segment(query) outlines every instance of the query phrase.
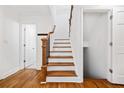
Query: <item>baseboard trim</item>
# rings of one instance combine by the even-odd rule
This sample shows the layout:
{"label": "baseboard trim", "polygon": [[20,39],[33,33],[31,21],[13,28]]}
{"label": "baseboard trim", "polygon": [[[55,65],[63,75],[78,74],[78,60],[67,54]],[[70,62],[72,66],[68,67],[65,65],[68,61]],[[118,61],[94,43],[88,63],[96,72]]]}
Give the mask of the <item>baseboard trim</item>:
{"label": "baseboard trim", "polygon": [[41,66],[36,66],[36,70],[41,70]]}
{"label": "baseboard trim", "polygon": [[3,79],[4,79],[13,74],[20,70],[20,66],[16,67],[5,72],[0,75],[0,80]]}

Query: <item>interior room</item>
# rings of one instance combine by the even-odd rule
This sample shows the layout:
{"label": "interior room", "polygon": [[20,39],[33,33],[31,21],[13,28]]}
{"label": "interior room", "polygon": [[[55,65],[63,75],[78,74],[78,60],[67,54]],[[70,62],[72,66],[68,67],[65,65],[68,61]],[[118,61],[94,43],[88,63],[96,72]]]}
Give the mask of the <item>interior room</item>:
{"label": "interior room", "polygon": [[108,78],[107,77],[108,61],[109,45],[109,37],[110,39],[109,32],[109,25],[111,19],[108,17],[110,17],[109,12],[111,10],[99,9],[84,9],[83,18],[83,32],[84,48],[84,77],[87,78],[104,79]]}
{"label": "interior room", "polygon": [[25,5],[21,6],[15,5],[10,6],[6,5],[4,6],[0,6],[0,68],[0,87],[15,88],[32,88],[30,87],[37,88],[85,88],[103,88],[124,87],[124,64],[122,63],[124,59],[124,7],[108,6],[88,6],[70,5],[72,6],[64,5],[65,6],[47,5],[44,6],[40,5]]}

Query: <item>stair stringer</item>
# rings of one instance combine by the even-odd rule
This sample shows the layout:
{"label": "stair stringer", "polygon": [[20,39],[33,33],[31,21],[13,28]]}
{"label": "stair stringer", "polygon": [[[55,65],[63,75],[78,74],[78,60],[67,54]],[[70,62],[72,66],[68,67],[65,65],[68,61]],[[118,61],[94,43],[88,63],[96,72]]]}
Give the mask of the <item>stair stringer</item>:
{"label": "stair stringer", "polygon": [[[77,63],[75,57],[74,49],[72,43],[71,39],[70,37],[70,42],[72,51],[73,59],[75,65],[75,69],[76,75],[79,76],[78,70],[77,67]],[[78,78],[79,78],[80,77],[78,77]]]}

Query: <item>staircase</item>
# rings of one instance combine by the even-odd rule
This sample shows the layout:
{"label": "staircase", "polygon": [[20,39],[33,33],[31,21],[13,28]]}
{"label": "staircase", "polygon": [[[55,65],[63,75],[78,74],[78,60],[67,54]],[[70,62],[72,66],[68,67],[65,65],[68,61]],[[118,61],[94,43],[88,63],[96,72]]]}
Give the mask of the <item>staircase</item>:
{"label": "staircase", "polygon": [[[76,71],[74,60],[72,52],[72,49],[70,39],[63,38],[59,39],[55,39],[54,42],[53,46],[53,50],[51,52],[51,45],[50,43],[51,39],[50,39],[52,34],[54,33],[56,26],[55,24],[53,30],[54,31],[47,33],[49,34],[38,34],[46,37],[41,39],[42,41],[42,66],[41,66],[43,74],[43,81],[42,79],[41,83],[44,82],[42,83],[51,82],[75,82],[79,81],[80,78],[77,76]],[[73,4],[71,7],[69,22],[69,38],[70,36],[71,28],[72,14],[73,8]]]}
{"label": "staircase", "polygon": [[73,57],[71,46],[70,40],[68,39],[55,39],[54,42],[53,49],[54,50],[50,51],[50,56],[48,57],[47,72],[46,78],[46,82],[75,82],[75,80],[77,76],[75,72],[75,67]]}

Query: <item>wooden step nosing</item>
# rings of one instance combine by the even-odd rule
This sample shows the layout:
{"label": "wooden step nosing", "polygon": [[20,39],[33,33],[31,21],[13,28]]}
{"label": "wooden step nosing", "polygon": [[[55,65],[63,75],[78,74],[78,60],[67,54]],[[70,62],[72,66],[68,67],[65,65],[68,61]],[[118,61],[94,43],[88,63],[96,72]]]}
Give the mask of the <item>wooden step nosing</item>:
{"label": "wooden step nosing", "polygon": [[73,59],[73,56],[72,58],[62,57],[50,57],[48,58],[55,59]]}
{"label": "wooden step nosing", "polygon": [[52,52],[73,52],[71,51],[49,51]]}
{"label": "wooden step nosing", "polygon": [[62,63],[53,62],[49,62],[48,65],[49,66],[74,66],[74,63],[73,62],[67,63],[66,62]]}
{"label": "wooden step nosing", "polygon": [[[47,73],[47,77],[73,77],[77,76],[74,70],[72,70],[68,71],[70,70],[66,71],[61,70],[59,71],[48,71]],[[58,74],[57,75],[57,73],[58,73]]]}
{"label": "wooden step nosing", "polygon": [[70,70],[66,71],[61,70],[59,71],[48,71],[51,72],[67,72],[65,73],[70,72],[76,72],[74,70]]}
{"label": "wooden step nosing", "polygon": [[48,65],[50,67],[54,67],[55,66],[55,67],[59,66],[60,68],[60,66],[65,67],[63,66],[68,67],[66,66],[72,67],[70,66],[74,67],[74,65]]}
{"label": "wooden step nosing", "polygon": [[50,56],[47,58],[73,58],[73,56]]}
{"label": "wooden step nosing", "polygon": [[66,42],[56,42],[53,44],[70,44],[72,43]]}
{"label": "wooden step nosing", "polygon": [[71,46],[53,46],[53,48],[71,48]]}

